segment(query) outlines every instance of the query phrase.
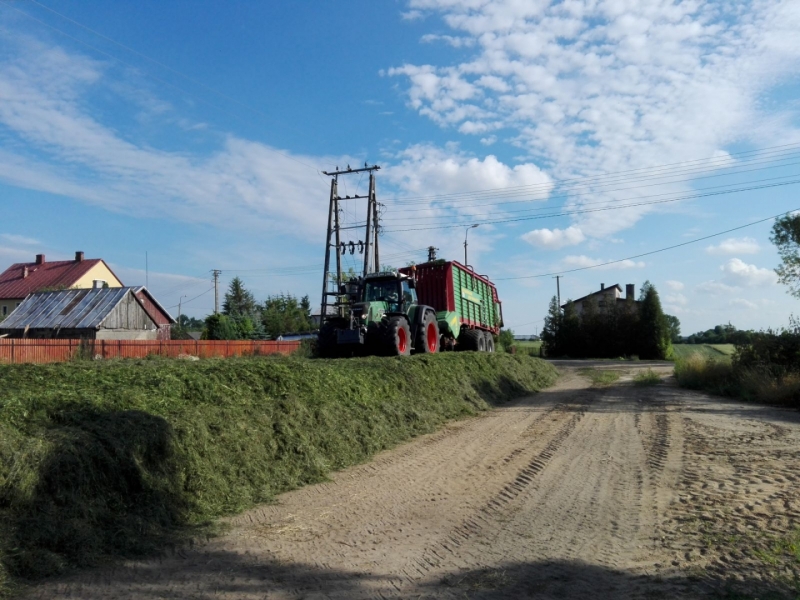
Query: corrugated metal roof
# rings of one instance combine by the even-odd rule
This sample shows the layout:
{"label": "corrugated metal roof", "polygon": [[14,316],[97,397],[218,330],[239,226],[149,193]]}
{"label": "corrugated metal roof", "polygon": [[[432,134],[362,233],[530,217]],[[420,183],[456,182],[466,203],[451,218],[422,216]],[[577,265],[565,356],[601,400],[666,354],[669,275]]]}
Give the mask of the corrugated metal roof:
{"label": "corrugated metal roof", "polygon": [[[85,275],[95,266],[101,263],[105,264],[102,259],[85,259],[80,261],[53,261],[40,264],[35,262],[27,263],[16,263],[0,274],[0,299],[17,299],[22,298],[43,288],[64,287],[69,287],[73,285]],[[23,276],[26,266],[28,270],[28,277]]]}
{"label": "corrugated metal roof", "polygon": [[127,294],[133,294],[133,288],[93,288],[91,289],[78,289],[36,293],[28,296],[4,321],[0,322],[0,330],[41,329],[97,329],[108,315]]}

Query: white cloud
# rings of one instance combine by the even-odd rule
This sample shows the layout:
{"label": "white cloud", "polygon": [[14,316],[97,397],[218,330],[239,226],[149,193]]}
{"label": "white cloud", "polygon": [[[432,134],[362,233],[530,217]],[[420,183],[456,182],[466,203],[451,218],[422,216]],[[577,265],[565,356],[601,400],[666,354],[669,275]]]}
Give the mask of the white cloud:
{"label": "white cloud", "polygon": [[730,300],[729,304],[734,307],[749,309],[751,310],[758,309],[758,304],[741,298]]}
{"label": "white cloud", "polygon": [[579,227],[571,226],[563,230],[559,229],[546,229],[548,228],[534,230],[522,235],[522,239],[534,246],[551,249],[559,249],[564,247],[578,244],[587,239]]}
{"label": "white cloud", "polygon": [[562,264],[566,267],[580,268],[581,267],[596,267],[603,270],[616,269],[624,269],[643,268],[646,266],[645,262],[639,261],[625,260],[607,265],[603,265],[610,259],[591,258],[584,255],[571,255],[566,257],[562,260]]}
{"label": "white cloud", "polygon": [[682,282],[674,280],[667,280],[665,283],[670,290],[675,291],[679,291],[684,290],[685,286]]}
{"label": "white cloud", "polygon": [[[407,0],[410,8],[423,14],[439,14],[456,37],[473,39],[478,47],[461,62],[440,64],[403,64],[387,71],[388,75],[406,79],[409,106],[442,127],[482,136],[501,127],[517,132],[515,144],[530,156],[553,165],[552,174],[560,179],[639,169],[674,162],[676,157],[712,159],[724,167],[733,163],[722,149],[736,139],[774,146],[798,135],[791,114],[782,105],[766,107],[763,99],[774,86],[794,79],[800,63],[800,48],[795,39],[800,26],[800,3],[780,0],[764,0],[755,3],[632,1]],[[582,229],[602,238],[631,226],[656,207],[639,207],[589,214],[575,220]],[[637,192],[609,192],[607,188],[594,187],[592,193],[568,203],[569,207],[605,199],[610,205],[637,199]],[[659,185],[646,193],[687,192],[687,184]]]}
{"label": "white cloud", "polygon": [[0,233],[0,239],[12,244],[28,246],[37,246],[42,245],[40,241],[33,238],[28,237],[20,235],[14,234]]}
{"label": "white cloud", "polygon": [[[316,209],[317,199],[327,197],[328,180],[315,174],[315,165],[335,163],[346,159],[294,156],[255,142],[229,135],[211,155],[160,150],[149,145],[131,141],[98,119],[102,111],[92,111],[91,97],[99,91],[111,95],[119,85],[112,84],[108,65],[25,38],[5,39],[1,44],[7,58],[0,62],[0,139],[4,140],[0,152],[0,179],[8,184],[74,198],[111,210],[139,216],[162,215],[186,222],[203,222],[225,227],[245,227],[309,237],[324,229],[324,216]],[[120,107],[130,99],[118,97]],[[165,128],[175,120],[165,119]]]}
{"label": "white cloud", "polygon": [[775,272],[770,269],[760,268],[754,265],[745,263],[740,258],[732,258],[719,268],[725,274],[724,278],[735,285],[748,287],[752,287],[775,284],[778,281]]}
{"label": "white cloud", "polygon": [[674,294],[666,294],[664,297],[664,303],[675,306],[684,306],[688,305],[688,299],[683,294],[678,293]]}
{"label": "white cloud", "polygon": [[760,247],[758,243],[755,239],[748,237],[742,238],[729,238],[723,241],[719,244],[715,246],[713,245],[706,248],[707,253],[713,255],[751,254],[755,254],[760,251]]}
{"label": "white cloud", "polygon": [[426,43],[431,43],[439,41],[444,42],[453,47],[457,48],[474,46],[476,42],[473,38],[431,34],[428,34],[421,37],[421,42]]}
{"label": "white cloud", "polygon": [[497,138],[495,135],[491,135],[484,138],[481,138],[480,143],[486,146],[490,146],[496,143],[497,142]]}
{"label": "white cloud", "polygon": [[387,167],[382,172],[391,182],[401,188],[404,192],[430,196],[489,189],[528,186],[536,186],[543,201],[553,186],[548,176],[533,164],[522,164],[511,167],[498,160],[495,156],[489,155],[482,159],[458,151],[456,147],[441,148],[428,144],[412,145],[395,157],[400,161]]}
{"label": "white cloud", "polygon": [[694,288],[698,292],[713,295],[727,295],[735,292],[738,288],[714,280],[710,280],[699,284]]}

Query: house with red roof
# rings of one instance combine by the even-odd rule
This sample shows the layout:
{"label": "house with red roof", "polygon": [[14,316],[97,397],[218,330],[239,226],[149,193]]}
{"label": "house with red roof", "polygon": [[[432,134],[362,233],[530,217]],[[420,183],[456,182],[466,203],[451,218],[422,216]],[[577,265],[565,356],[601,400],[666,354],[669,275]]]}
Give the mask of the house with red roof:
{"label": "house with red roof", "polygon": [[86,259],[83,252],[77,251],[74,260],[47,262],[44,254],[37,254],[34,262],[13,264],[0,275],[0,321],[12,312],[29,294],[41,291],[49,291],[69,289],[84,289],[96,287],[107,287],[114,288],[123,287],[122,283],[102,259]]}

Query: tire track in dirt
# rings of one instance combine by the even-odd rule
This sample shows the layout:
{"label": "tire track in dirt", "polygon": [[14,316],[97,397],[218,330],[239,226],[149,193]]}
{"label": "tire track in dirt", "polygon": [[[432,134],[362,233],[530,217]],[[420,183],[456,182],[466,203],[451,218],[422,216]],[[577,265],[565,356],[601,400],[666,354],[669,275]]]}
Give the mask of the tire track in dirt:
{"label": "tire track in dirt", "polygon": [[[448,532],[443,538],[427,549],[409,565],[401,569],[405,576],[403,584],[393,581],[393,585],[398,591],[402,591],[404,585],[409,582],[415,584],[443,566],[451,556],[476,536],[487,535],[490,531],[499,529],[506,513],[512,509],[512,503],[534,483],[536,478],[548,465],[566,439],[570,436],[585,413],[585,404],[571,407],[557,406],[546,414],[551,418],[555,415],[565,417],[544,448],[528,460],[527,464],[517,471],[516,476],[502,487],[478,512],[470,516]],[[504,462],[509,462],[524,451],[521,447],[512,453]],[[533,430],[538,423],[531,425],[528,429]]]}

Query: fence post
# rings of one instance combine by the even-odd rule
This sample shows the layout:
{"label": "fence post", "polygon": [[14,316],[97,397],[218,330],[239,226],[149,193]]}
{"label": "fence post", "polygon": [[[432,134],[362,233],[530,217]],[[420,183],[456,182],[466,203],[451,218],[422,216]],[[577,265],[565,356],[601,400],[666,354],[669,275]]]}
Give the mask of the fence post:
{"label": "fence post", "polygon": [[11,342],[11,364],[15,364],[15,341],[12,337]]}

